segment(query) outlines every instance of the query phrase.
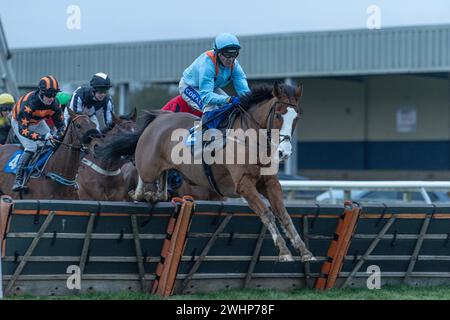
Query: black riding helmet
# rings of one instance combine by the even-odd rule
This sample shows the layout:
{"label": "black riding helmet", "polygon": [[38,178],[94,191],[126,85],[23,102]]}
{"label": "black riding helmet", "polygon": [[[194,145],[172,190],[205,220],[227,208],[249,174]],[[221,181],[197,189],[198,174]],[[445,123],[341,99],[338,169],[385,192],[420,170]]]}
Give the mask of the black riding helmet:
{"label": "black riding helmet", "polygon": [[100,90],[107,90],[112,87],[110,79],[108,75],[104,73],[100,72],[98,73],[96,73],[92,78],[90,82],[90,85],[95,91]]}

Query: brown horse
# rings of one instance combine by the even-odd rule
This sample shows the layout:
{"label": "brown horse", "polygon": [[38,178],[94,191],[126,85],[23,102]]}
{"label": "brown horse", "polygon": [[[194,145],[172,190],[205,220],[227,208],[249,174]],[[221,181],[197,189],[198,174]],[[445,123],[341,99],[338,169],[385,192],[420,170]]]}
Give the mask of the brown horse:
{"label": "brown horse", "polygon": [[[136,130],[136,117],[137,113],[135,108],[131,115],[118,117],[113,114],[114,127],[110,130],[105,132],[104,138],[95,138],[92,144],[92,151],[82,160],[77,177],[78,189],[78,195],[80,200],[115,201],[130,201],[133,199],[129,195],[129,191],[133,190],[137,187],[138,179],[137,169],[132,161],[120,158],[115,161],[104,161],[95,154],[96,147],[113,142],[117,134],[125,132],[132,132]],[[190,185],[184,180],[177,190],[171,190],[173,196],[181,197],[187,195],[191,196],[197,200],[223,200],[223,197],[218,196],[215,192],[207,188]]]}
{"label": "brown horse", "polygon": [[86,200],[124,201],[129,200],[128,192],[136,187],[137,183],[137,171],[133,163],[128,160],[119,159],[113,162],[109,161],[102,161],[95,155],[95,149],[100,145],[113,141],[116,135],[122,132],[133,132],[136,128],[136,119],[137,113],[135,108],[131,115],[118,117],[113,114],[114,127],[110,130],[105,132],[105,137],[101,138],[95,139],[93,143],[93,150],[86,157],[82,159],[77,178],[79,200]]}
{"label": "brown horse", "polygon": [[[187,129],[191,128],[197,118],[191,115],[182,113],[168,113],[160,111],[148,113],[146,127],[140,132],[124,135],[111,144],[103,148],[104,157],[116,157],[134,153],[139,179],[138,187],[135,193],[135,201],[145,196],[144,189],[145,185],[159,179],[164,172],[169,169],[177,169],[189,183],[204,187],[211,188],[201,164],[174,161],[173,151],[179,147],[179,140],[173,140],[173,133],[180,128]],[[274,242],[278,248],[280,261],[293,261],[292,255],[278,229],[275,217],[277,217],[283,230],[295,248],[300,252],[302,261],[314,261],[315,259],[302,240],[294,226],[283,202],[282,188],[275,173],[267,174],[262,172],[267,163],[260,161],[256,163],[251,162],[247,160],[242,164],[236,161],[212,164],[211,168],[215,179],[223,195],[230,197],[241,196],[247,200],[249,206],[260,218],[271,234]],[[281,139],[275,143],[276,147],[275,156],[271,155],[270,159],[278,166],[276,160],[277,156],[283,160],[290,156],[292,149],[290,139],[296,125],[299,113],[298,103],[302,94],[302,86],[294,87],[288,85],[275,83],[273,87],[261,87],[254,90],[249,94],[241,98],[241,106],[236,107],[240,112],[231,128],[245,130],[252,129],[264,133],[256,146],[259,150],[267,149],[272,153],[273,147],[272,143],[263,145],[264,139],[272,140],[274,129]],[[246,156],[251,153],[251,145],[244,142]],[[217,158],[223,157],[225,149],[220,149],[215,151]],[[270,207],[261,199],[261,195],[267,198],[270,203]],[[189,147],[185,146],[183,152],[190,153]],[[159,193],[160,199],[165,199],[165,193]],[[162,190],[164,190],[164,180],[162,180]],[[237,154],[231,154],[233,160]]]}
{"label": "brown horse", "polygon": [[76,186],[75,179],[81,159],[81,154],[91,139],[97,132],[95,125],[86,114],[76,114],[72,111],[70,114],[72,120],[66,129],[63,140],[48,161],[44,170],[39,177],[30,179],[27,184],[28,192],[12,193],[11,189],[15,179],[15,175],[10,173],[5,173],[3,170],[8,161],[15,152],[21,149],[21,145],[11,144],[0,146],[0,193],[10,195],[14,198],[37,199],[78,199],[75,187]]}

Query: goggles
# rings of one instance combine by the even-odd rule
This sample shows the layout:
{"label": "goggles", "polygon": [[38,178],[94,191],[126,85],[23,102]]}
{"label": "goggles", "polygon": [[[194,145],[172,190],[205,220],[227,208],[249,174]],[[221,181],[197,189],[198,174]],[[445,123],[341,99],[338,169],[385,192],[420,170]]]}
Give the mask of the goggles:
{"label": "goggles", "polygon": [[58,92],[52,91],[41,91],[42,95],[48,98],[55,98],[57,93]]}
{"label": "goggles", "polygon": [[107,88],[103,88],[99,87],[101,88],[94,88],[94,92],[97,93],[101,94],[105,94],[107,93],[109,89]]}
{"label": "goggles", "polygon": [[235,58],[239,55],[239,51],[238,50],[235,50],[231,51],[225,51],[221,52],[221,55],[227,59],[234,58]]}

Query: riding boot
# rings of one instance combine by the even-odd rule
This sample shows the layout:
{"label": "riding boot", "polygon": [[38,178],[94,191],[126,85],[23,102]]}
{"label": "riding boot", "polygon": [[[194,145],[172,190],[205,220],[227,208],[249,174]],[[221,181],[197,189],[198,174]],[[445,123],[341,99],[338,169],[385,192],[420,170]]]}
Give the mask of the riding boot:
{"label": "riding boot", "polygon": [[15,182],[12,188],[12,192],[16,192],[20,190],[23,189],[24,175],[26,165],[27,166],[31,159],[34,153],[29,151],[25,151],[20,158],[17,165],[17,170]]}

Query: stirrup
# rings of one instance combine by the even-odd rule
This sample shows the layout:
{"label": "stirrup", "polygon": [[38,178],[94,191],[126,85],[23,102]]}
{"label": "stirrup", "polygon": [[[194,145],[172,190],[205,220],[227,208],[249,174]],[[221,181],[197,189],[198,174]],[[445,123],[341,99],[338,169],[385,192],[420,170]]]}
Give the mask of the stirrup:
{"label": "stirrup", "polygon": [[19,186],[16,190],[13,189],[15,189],[13,185],[12,191],[14,192],[27,191],[29,190],[28,186],[24,185]]}

